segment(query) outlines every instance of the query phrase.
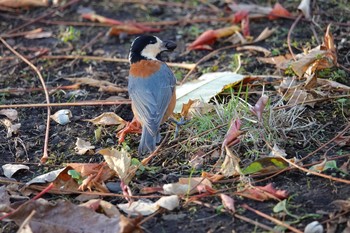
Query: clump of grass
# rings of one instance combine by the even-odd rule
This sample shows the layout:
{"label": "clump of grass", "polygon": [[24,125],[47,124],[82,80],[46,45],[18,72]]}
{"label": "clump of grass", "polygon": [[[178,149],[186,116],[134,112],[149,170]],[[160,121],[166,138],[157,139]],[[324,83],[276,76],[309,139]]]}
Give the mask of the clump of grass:
{"label": "clump of grass", "polygon": [[[216,100],[214,110],[204,114],[196,114],[187,125],[188,132],[191,132],[192,136],[207,132],[205,135],[198,137],[195,143],[201,146],[210,144],[213,146],[220,145],[223,141],[232,119],[240,119],[242,123],[240,130],[244,131],[240,138],[240,142],[235,147],[239,152],[238,154],[250,159],[254,159],[269,154],[270,149],[266,144],[273,145],[277,144],[281,148],[285,147],[289,143],[297,141],[306,145],[311,141],[318,132],[311,131],[317,124],[315,120],[309,117],[304,117],[305,107],[297,106],[287,109],[278,109],[274,110],[275,107],[283,104],[282,100],[273,100],[273,105],[270,101],[265,108],[262,120],[259,122],[257,118],[250,110],[251,105],[238,94],[236,95],[231,94],[230,99],[227,103],[221,104]],[[191,145],[183,145],[186,147]]]}

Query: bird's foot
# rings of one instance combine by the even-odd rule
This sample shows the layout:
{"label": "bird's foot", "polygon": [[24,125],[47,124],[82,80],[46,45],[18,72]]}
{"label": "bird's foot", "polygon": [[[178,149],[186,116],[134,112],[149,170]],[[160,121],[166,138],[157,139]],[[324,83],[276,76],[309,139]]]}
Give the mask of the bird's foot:
{"label": "bird's foot", "polygon": [[174,138],[176,138],[178,136],[179,132],[179,130],[180,126],[181,126],[189,122],[189,120],[185,120],[184,116],[183,118],[182,116],[179,121],[174,120],[176,119],[170,118],[170,119],[171,122],[175,123],[176,127],[175,129]]}
{"label": "bird's foot", "polygon": [[125,136],[130,133],[142,133],[142,127],[140,123],[134,118],[131,122],[128,122],[124,128],[125,129],[120,130],[117,134],[118,139],[118,143],[120,144],[125,141]]}

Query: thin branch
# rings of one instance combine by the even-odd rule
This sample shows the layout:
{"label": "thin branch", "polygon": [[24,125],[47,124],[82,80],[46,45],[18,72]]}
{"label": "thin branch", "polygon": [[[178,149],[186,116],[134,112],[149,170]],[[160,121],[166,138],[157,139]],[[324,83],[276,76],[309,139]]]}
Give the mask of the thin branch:
{"label": "thin branch", "polygon": [[[35,66],[28,60],[20,54],[7,43],[4,39],[0,37],[0,41],[13,53],[27,64],[36,72],[43,87],[44,88],[45,96],[47,104],[50,104],[49,94],[48,93],[45,82],[40,72],[36,66]],[[48,157],[48,151],[47,153],[48,147],[49,134],[50,120],[51,111],[50,107],[47,107],[47,117],[46,128],[44,144],[43,155],[41,159],[41,163],[45,163],[47,161]]]}
{"label": "thin branch", "polygon": [[[105,57],[91,56],[71,55],[46,55],[48,56],[43,56],[39,58],[39,60],[44,59],[52,60],[56,59],[60,59],[75,60],[77,59],[86,60],[102,61],[107,62],[114,62],[129,63],[129,61],[128,59],[120,58],[111,58]],[[168,66],[173,67],[177,67],[187,69],[189,70],[196,66],[195,64],[191,63],[167,63]],[[0,58],[0,60],[11,60],[15,58],[13,57],[3,57],[5,58]]]}
{"label": "thin branch", "polygon": [[39,104],[20,104],[4,105],[0,105],[0,109],[9,108],[27,108],[46,107],[67,107],[84,106],[103,105],[110,105],[127,104],[131,104],[131,100],[127,99],[123,100],[107,101],[89,101],[70,103],[59,103]]}
{"label": "thin branch", "polygon": [[291,35],[295,27],[300,20],[303,15],[300,13],[293,23],[291,27],[288,32],[287,38],[287,42],[290,53],[292,56],[295,61],[296,59],[295,55],[291,47]]}
{"label": "thin branch", "polygon": [[266,214],[258,210],[252,208],[246,204],[243,204],[242,207],[253,212],[258,215],[276,224],[284,227],[295,233],[303,233],[303,232],[281,221]]}

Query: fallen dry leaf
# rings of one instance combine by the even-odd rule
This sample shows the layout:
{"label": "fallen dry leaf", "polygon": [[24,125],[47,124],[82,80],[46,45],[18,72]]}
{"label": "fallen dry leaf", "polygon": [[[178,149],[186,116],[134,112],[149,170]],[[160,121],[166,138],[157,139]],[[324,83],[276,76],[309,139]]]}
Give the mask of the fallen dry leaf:
{"label": "fallen dry leaf", "polygon": [[290,12],[283,7],[280,3],[276,3],[274,6],[274,7],[270,13],[269,12],[268,18],[271,20],[278,19],[280,17],[290,17],[292,16]]}
{"label": "fallen dry leaf", "polygon": [[101,92],[105,91],[118,93],[123,92],[127,92],[127,89],[125,88],[120,87],[115,84],[108,81],[102,80],[97,80],[93,78],[89,78],[88,77],[84,78],[65,78],[65,79],[79,84],[83,84],[94,87],[99,87],[99,91]]}
{"label": "fallen dry leaf", "polygon": [[254,39],[254,43],[262,41],[266,39],[272,35],[276,30],[276,29],[263,28],[265,29],[260,33],[258,37]]}
{"label": "fallen dry leaf", "polygon": [[88,208],[72,204],[72,203],[66,200],[56,200],[54,204],[42,199],[31,201],[20,206],[20,211],[16,212],[9,217],[11,220],[15,221],[17,225],[21,225],[22,223],[33,210],[37,211],[30,220],[29,225],[32,231],[36,233],[59,232],[84,232],[88,233],[105,232],[111,232],[120,233],[125,232],[126,228],[132,226],[131,219],[126,218],[121,215],[115,215],[112,217],[108,217],[103,214],[97,213]]}
{"label": "fallen dry leaf", "polygon": [[235,26],[231,26],[231,27],[222,28],[214,30],[208,30],[204,32],[193,42],[188,46],[188,49],[191,50],[204,49],[211,50],[210,44],[211,45],[218,40],[217,39],[224,37],[227,37],[233,34],[238,31],[239,31],[239,27]]}
{"label": "fallen dry leaf", "polygon": [[18,114],[17,110],[13,109],[1,109],[0,111],[0,115],[3,115],[10,119],[12,121],[17,120],[18,118]]}
{"label": "fallen dry leaf", "polygon": [[270,55],[271,53],[270,51],[260,46],[247,45],[245,46],[237,47],[237,51],[248,50],[250,50],[264,53],[264,55],[265,57]]}
{"label": "fallen dry leaf", "polygon": [[237,176],[242,174],[239,164],[240,163],[240,159],[227,147],[229,146],[225,146],[226,155],[223,163],[221,166],[220,173],[225,176],[228,177],[233,176]]}
{"label": "fallen dry leaf", "polygon": [[85,13],[80,16],[84,19],[86,19],[94,22],[107,23],[105,24],[117,25],[124,24],[121,21],[109,18],[99,15],[96,14],[92,12],[90,13]]}
{"label": "fallen dry leaf", "polygon": [[199,193],[204,193],[206,192],[213,193],[217,192],[212,188],[212,186],[211,182],[208,179],[200,177],[194,177],[190,178],[180,178],[178,183],[176,183],[164,184],[161,190],[158,191],[163,191],[164,194],[173,195],[181,195]]}
{"label": "fallen dry leaf", "polygon": [[70,110],[68,109],[61,109],[54,114],[49,117],[54,120],[56,122],[61,125],[65,125],[69,123],[72,116],[72,114]]}
{"label": "fallen dry leaf", "polygon": [[22,170],[29,170],[29,167],[25,165],[19,164],[6,164],[2,166],[3,172],[6,177],[11,178],[17,171]]}
{"label": "fallen dry leaf", "polygon": [[264,201],[272,199],[276,200],[280,200],[285,199],[288,197],[287,191],[283,190],[278,190],[274,188],[273,187],[271,183],[265,186],[252,186],[250,185],[245,188],[244,189],[237,192],[235,192],[235,194],[251,199],[259,201]]}
{"label": "fallen dry leaf", "polygon": [[118,206],[121,210],[130,215],[142,215],[146,216],[151,214],[155,212],[161,207],[168,210],[172,210],[179,206],[179,199],[177,195],[173,195],[169,196],[161,197],[158,201],[154,202],[151,201],[147,199],[144,199],[132,202],[133,203],[118,204]]}
{"label": "fallen dry leaf", "polygon": [[310,1],[311,0],[302,0],[298,7],[298,11],[299,9],[303,14],[306,19],[311,19]]}
{"label": "fallen dry leaf", "polygon": [[235,144],[239,142],[239,138],[238,138],[243,132],[244,131],[240,131],[241,123],[240,119],[232,119],[231,122],[230,127],[226,134],[224,138],[224,140],[222,144],[222,151],[225,146],[230,146]]}
{"label": "fallen dry leaf", "polygon": [[95,149],[95,146],[92,146],[90,142],[86,141],[85,141],[82,139],[78,137],[76,143],[75,142],[76,146],[74,149],[75,151],[78,155],[83,155],[89,151]]}
{"label": "fallen dry leaf", "polygon": [[10,120],[6,119],[0,119],[0,123],[1,123],[5,126],[7,130],[7,134],[6,137],[8,138],[12,137],[12,134],[16,134],[19,129],[21,126],[21,124],[20,123],[12,124],[12,122]]}
{"label": "fallen dry leaf", "polygon": [[103,155],[105,160],[110,168],[115,171],[120,179],[127,185],[131,180],[133,176],[137,169],[137,166],[131,164],[131,157],[129,153],[123,149],[119,150],[113,149],[103,149],[98,151],[98,153]]}
{"label": "fallen dry leaf", "polygon": [[[49,0],[0,0],[0,6],[10,7],[11,8],[30,7],[36,7],[49,6],[50,2]],[[56,5],[58,2],[58,0],[54,0],[53,3]]]}
{"label": "fallen dry leaf", "polygon": [[119,25],[111,27],[107,34],[110,36],[118,36],[123,33],[131,35],[138,34],[143,34],[144,32],[144,30],[131,24],[121,24],[123,25]]}
{"label": "fallen dry leaf", "polygon": [[92,123],[95,125],[118,125],[125,126],[127,122],[119,116],[113,112],[107,112],[103,113],[97,117],[93,119],[84,120]]}
{"label": "fallen dry leaf", "polygon": [[265,107],[269,99],[270,98],[266,95],[262,95],[254,106],[250,108],[250,110],[253,114],[257,116],[258,120],[261,121],[262,119],[262,115]]}
{"label": "fallen dry leaf", "polygon": [[234,213],[235,213],[234,200],[229,196],[225,194],[220,194],[220,197],[225,208],[226,209],[231,212]]}

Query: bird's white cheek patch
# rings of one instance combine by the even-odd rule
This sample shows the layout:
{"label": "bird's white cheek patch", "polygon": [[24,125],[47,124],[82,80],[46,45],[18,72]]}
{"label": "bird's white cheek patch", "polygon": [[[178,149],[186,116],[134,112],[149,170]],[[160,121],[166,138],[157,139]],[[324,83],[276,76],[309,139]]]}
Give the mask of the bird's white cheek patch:
{"label": "bird's white cheek patch", "polygon": [[153,60],[157,60],[156,57],[160,52],[161,52],[159,48],[158,44],[159,43],[155,44],[148,45],[142,50],[141,55],[149,59]]}

